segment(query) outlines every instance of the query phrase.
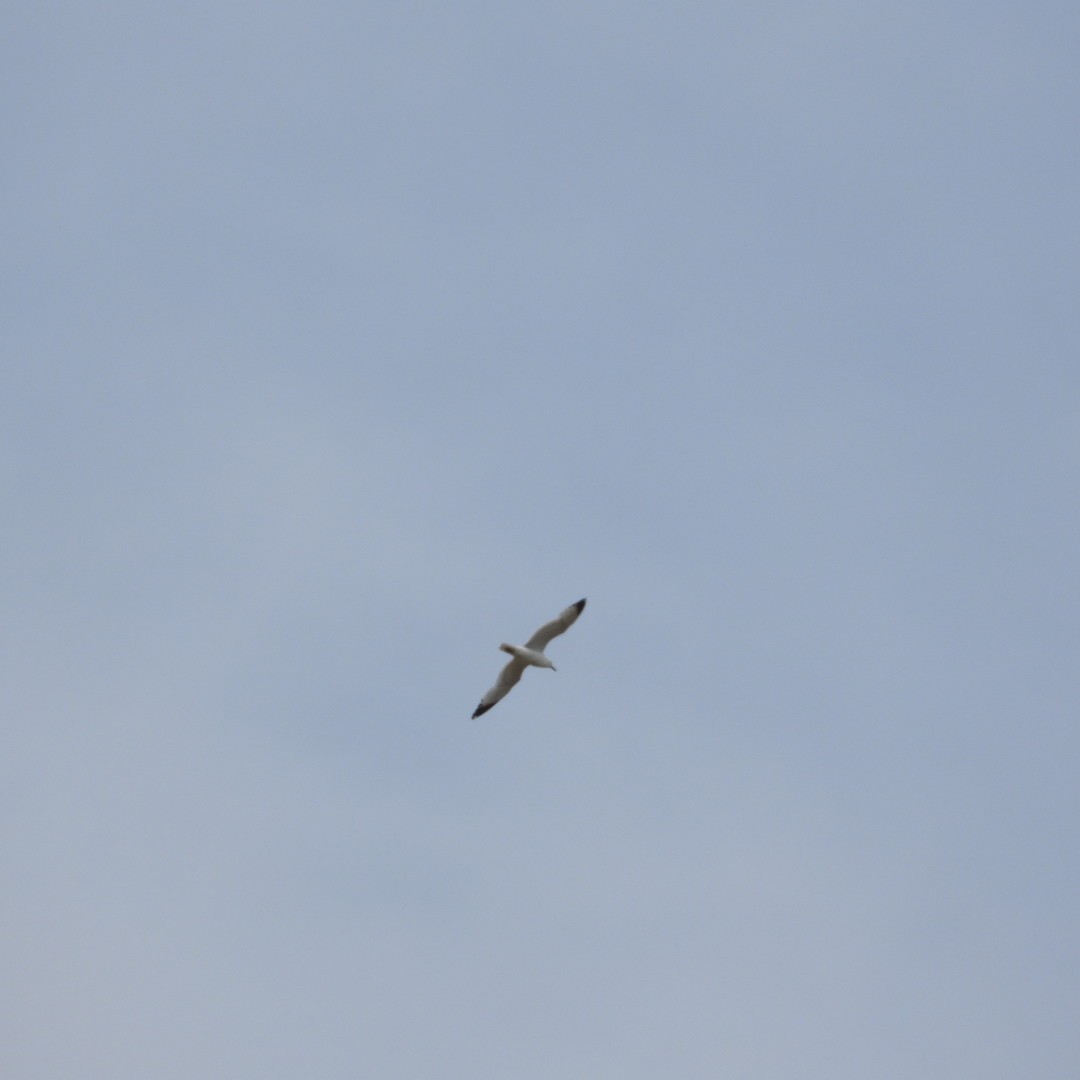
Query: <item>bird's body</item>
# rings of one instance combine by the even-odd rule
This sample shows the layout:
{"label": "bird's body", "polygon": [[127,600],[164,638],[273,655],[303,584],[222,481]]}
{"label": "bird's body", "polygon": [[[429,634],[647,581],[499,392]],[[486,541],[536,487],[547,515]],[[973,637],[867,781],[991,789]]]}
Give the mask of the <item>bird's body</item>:
{"label": "bird's body", "polygon": [[484,695],[471,718],[476,719],[491,708],[507,694],[520,679],[526,667],[531,666],[555,670],[554,665],[544,653],[544,649],[553,638],[563,633],[578,618],[587,601],[583,599],[564,610],[557,618],[545,624],[536,631],[523,646],[503,643],[499,646],[500,650],[510,654],[512,658],[501,671],[494,686]]}
{"label": "bird's body", "polygon": [[504,643],[498,648],[520,660],[527,666],[533,666],[555,670],[551,661],[542,652],[522,646],[518,646]]}

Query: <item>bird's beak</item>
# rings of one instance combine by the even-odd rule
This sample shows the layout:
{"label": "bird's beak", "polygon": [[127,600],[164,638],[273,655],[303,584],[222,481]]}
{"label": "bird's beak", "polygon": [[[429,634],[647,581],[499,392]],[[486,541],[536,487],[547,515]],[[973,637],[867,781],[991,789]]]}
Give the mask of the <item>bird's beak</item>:
{"label": "bird's beak", "polygon": [[551,670],[555,671],[557,670],[553,664]]}

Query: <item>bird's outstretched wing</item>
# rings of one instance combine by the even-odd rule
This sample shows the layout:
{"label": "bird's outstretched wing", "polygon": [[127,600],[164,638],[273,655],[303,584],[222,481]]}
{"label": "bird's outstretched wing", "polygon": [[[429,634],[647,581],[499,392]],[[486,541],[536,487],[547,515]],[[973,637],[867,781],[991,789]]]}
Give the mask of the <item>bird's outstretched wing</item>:
{"label": "bird's outstretched wing", "polygon": [[540,627],[525,644],[526,648],[542,652],[552,639],[566,631],[576,620],[583,610],[587,601],[583,599],[568,607],[556,618]]}
{"label": "bird's outstretched wing", "polygon": [[476,719],[494,706],[518,683],[526,666],[526,662],[514,656],[502,669],[495,684],[486,692],[472,715],[472,719]]}

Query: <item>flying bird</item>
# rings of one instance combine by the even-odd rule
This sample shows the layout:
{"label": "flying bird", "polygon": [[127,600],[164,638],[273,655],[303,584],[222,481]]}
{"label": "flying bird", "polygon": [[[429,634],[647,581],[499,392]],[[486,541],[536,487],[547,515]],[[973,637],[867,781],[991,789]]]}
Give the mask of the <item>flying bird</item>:
{"label": "flying bird", "polygon": [[540,627],[523,646],[502,643],[498,649],[511,655],[512,659],[504,666],[495,683],[483,697],[471,717],[475,719],[485,713],[501,700],[519,681],[526,667],[531,666],[556,670],[553,664],[544,654],[544,650],[551,640],[563,633],[576,621],[586,605],[586,600],[582,599],[563,610],[559,616]]}

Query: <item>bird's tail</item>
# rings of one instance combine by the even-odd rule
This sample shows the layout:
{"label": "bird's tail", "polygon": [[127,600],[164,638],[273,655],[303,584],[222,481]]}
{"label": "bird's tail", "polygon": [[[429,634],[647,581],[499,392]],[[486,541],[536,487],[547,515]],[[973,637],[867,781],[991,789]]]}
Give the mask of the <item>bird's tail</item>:
{"label": "bird's tail", "polygon": [[507,653],[511,655],[515,655],[514,647],[511,645],[506,643],[502,643],[499,647],[500,650]]}

